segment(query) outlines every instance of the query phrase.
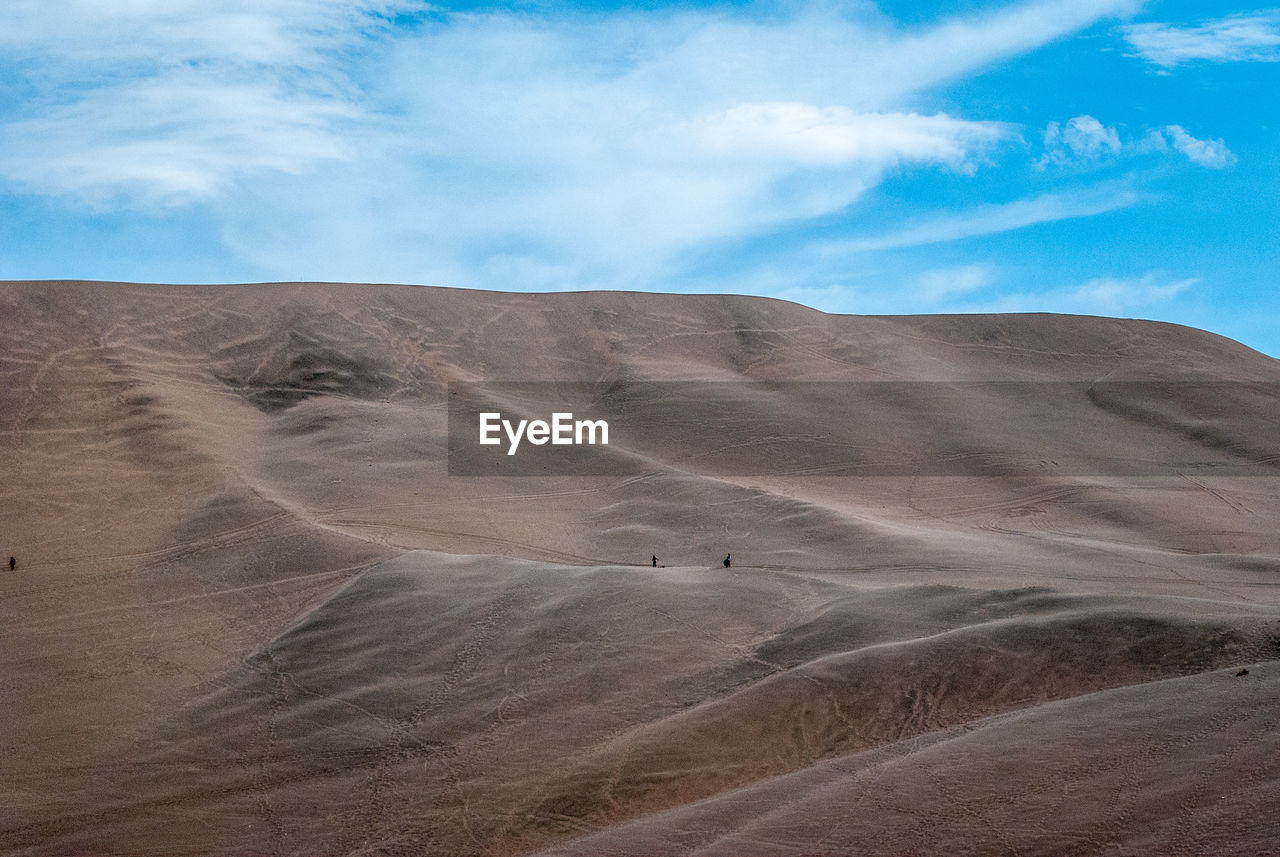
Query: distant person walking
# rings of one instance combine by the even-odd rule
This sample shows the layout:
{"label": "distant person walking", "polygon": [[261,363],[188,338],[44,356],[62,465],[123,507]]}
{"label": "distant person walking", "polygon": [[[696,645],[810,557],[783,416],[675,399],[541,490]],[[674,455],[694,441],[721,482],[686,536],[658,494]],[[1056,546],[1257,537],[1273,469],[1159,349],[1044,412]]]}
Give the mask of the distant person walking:
{"label": "distant person walking", "polygon": [[728,553],[723,561],[723,565],[726,569],[731,567],[731,555]]}
{"label": "distant person walking", "polygon": [[16,559],[13,555],[9,559],[9,567],[12,572],[16,567]]}
{"label": "distant person walking", "polygon": [[658,559],[655,554],[652,557],[652,566],[656,568],[658,564]]}

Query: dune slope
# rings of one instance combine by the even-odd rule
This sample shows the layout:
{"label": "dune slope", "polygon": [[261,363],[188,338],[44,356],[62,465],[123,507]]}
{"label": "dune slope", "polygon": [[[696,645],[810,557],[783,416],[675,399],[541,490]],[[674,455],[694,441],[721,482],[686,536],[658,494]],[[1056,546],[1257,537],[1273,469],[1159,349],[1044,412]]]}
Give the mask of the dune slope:
{"label": "dune slope", "polygon": [[[1265,854],[1280,840],[1275,713],[1280,687],[1280,448],[1277,361],[1202,331],[1148,322],[1060,316],[844,317],[759,298],[611,293],[523,295],[412,287],[306,284],[186,287],[89,283],[0,283],[0,310],[16,332],[1,348],[0,534],[19,567],[0,576],[1,851],[5,853],[736,854]],[[449,475],[449,385],[549,382],[485,395],[530,416],[596,403],[620,426],[601,474]]]}

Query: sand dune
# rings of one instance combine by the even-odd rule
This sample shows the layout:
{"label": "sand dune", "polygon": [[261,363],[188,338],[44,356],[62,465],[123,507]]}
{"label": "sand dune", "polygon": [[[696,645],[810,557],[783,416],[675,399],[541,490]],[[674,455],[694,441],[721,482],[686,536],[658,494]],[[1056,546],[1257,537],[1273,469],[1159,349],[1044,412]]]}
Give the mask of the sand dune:
{"label": "sand dune", "polygon": [[1264,855],[1276,853],[1276,827],[1268,817],[1278,771],[1276,729],[1264,703],[1280,694],[1274,662],[1250,673],[1251,686],[1235,679],[1230,669],[1081,696],[848,755],[675,810],[660,813],[537,853],[542,854],[902,854],[907,853],[1078,854],[1140,853]]}
{"label": "sand dune", "polygon": [[[2,283],[0,309],[14,332],[0,350],[3,481],[0,532],[19,569],[0,576],[0,684],[3,853],[612,854],[1267,854],[1280,842],[1276,710],[1280,698],[1280,402],[1280,363],[1218,336],[1169,324],[1064,316],[848,317],[766,299],[617,293],[521,295],[413,287],[312,284],[194,287],[75,283]],[[530,415],[595,404],[620,426],[599,475],[449,475],[448,398],[463,383]],[[497,382],[545,382],[510,392]]]}

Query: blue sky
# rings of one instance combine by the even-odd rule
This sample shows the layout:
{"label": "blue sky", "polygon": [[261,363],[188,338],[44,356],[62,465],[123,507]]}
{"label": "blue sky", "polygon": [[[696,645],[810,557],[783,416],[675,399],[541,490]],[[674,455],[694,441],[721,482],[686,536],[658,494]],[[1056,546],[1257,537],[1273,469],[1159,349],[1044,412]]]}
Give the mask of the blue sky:
{"label": "blue sky", "polygon": [[1280,356],[1280,168],[1280,9],[1260,5],[1159,0],[952,0],[804,3],[421,3],[408,0],[5,0],[0,15],[0,279],[73,278],[196,283],[310,279],[433,284],[518,290],[625,289],[770,295],[841,313],[1051,311],[1152,318],[1207,328]]}

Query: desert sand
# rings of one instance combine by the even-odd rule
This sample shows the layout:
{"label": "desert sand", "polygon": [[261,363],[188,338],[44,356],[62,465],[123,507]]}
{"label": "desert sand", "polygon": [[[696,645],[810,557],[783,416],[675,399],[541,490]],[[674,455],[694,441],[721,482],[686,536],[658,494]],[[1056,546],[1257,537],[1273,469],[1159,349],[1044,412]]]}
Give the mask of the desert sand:
{"label": "desert sand", "polygon": [[[1280,855],[1280,447],[1279,362],[1205,331],[1152,322],[1052,315],[842,317],[763,298],[625,293],[515,294],[418,287],[323,284],[203,286],[14,281],[2,284],[0,550],[18,560],[0,579],[0,854],[1147,855]],[[629,436],[608,451],[628,466],[614,475],[450,476],[446,403],[450,382],[545,381],[618,391],[656,382],[719,382],[729,401],[663,401],[669,413],[705,414],[738,432],[709,454],[697,427]],[[1021,448],[974,468],[860,476],[840,472],[855,444],[863,462],[962,460],[991,439]],[[1063,385],[1108,382],[1196,384],[1197,400],[1068,400]],[[802,395],[796,382],[929,382],[920,394],[881,403]],[[959,398],[951,384],[1018,381],[1025,418],[1011,419],[993,398]],[[1042,444],[1067,456],[1150,465],[1136,472],[1035,459]],[[1162,467],[1205,458],[1215,468]]]}

